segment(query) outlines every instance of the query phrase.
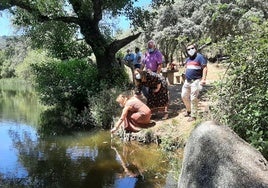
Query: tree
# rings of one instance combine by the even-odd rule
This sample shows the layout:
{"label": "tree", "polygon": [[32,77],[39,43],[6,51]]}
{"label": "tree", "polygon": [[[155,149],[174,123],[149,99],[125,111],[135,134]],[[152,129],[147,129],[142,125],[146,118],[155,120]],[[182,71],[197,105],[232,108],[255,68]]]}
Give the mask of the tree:
{"label": "tree", "polygon": [[[174,47],[178,49],[183,49],[184,45],[189,42],[195,42],[201,44],[207,43],[208,39],[215,43],[224,40],[228,37],[252,31],[252,22],[257,20],[260,24],[268,18],[268,5],[263,1],[254,1],[250,0],[240,1],[212,0],[205,1],[203,0],[177,0],[172,6],[162,6],[155,11],[162,12],[156,16],[153,22],[155,25],[146,30],[149,37],[155,39],[160,46],[161,51],[167,56],[172,56],[172,51]],[[176,44],[174,39],[178,39]],[[172,38],[172,42],[170,42],[170,38]]]}
{"label": "tree", "polygon": [[[131,24],[136,28],[140,28],[145,27],[145,21],[150,19],[151,15],[148,11],[134,5],[135,0],[83,0],[85,1],[77,0],[51,0],[47,1],[41,0],[5,0],[0,2],[0,11],[7,9],[15,15],[15,23],[26,28],[26,31],[33,31],[36,29],[42,27],[47,29],[42,32],[42,40],[51,39],[51,33],[56,30],[55,28],[63,24],[69,29],[75,31],[74,35],[68,37],[74,37],[78,38],[82,36],[84,40],[91,48],[95,56],[98,70],[100,73],[100,79],[109,79],[109,75],[113,73],[111,68],[115,65],[116,61],[115,56],[116,52],[126,45],[140,36],[141,32],[137,32],[134,34],[121,39],[114,39],[108,34],[107,36],[107,28],[103,19],[104,15],[108,15],[112,18],[122,15],[126,15],[131,20]],[[155,0],[152,2],[156,5],[160,0]],[[81,32],[77,34],[77,29]],[[161,0],[161,2],[165,2],[165,0]]]}

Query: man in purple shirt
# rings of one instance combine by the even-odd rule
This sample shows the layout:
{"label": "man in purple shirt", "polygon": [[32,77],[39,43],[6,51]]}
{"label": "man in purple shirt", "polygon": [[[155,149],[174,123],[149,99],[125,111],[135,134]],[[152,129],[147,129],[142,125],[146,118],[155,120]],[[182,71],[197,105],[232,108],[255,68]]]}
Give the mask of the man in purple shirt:
{"label": "man in purple shirt", "polygon": [[163,57],[162,53],[156,48],[156,45],[154,41],[152,40],[151,39],[148,43],[148,48],[146,52],[142,61],[141,71],[142,70],[144,69],[144,66],[146,70],[150,70],[159,74],[161,72]]}

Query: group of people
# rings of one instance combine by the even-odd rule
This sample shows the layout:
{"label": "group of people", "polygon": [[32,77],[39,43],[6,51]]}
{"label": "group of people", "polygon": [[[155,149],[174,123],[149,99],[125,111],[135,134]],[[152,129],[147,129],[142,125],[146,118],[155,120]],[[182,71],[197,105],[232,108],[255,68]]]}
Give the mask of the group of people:
{"label": "group of people", "polygon": [[[125,131],[136,132],[141,131],[141,128],[147,128],[155,124],[151,119],[152,113],[164,112],[163,120],[168,118],[169,93],[166,79],[160,74],[162,69],[163,56],[156,46],[155,42],[152,40],[148,42],[146,51],[143,58],[142,57],[139,48],[135,48],[136,54],[131,55],[130,49],[125,58],[126,62],[133,58],[133,78],[135,82],[136,90],[135,95],[125,94],[120,94],[116,100],[123,108],[122,114],[112,130],[111,131],[113,134],[123,123]],[[206,84],[207,68],[207,60],[202,54],[198,53],[197,48],[194,44],[191,44],[186,47],[186,52],[188,56],[184,64],[186,68],[185,75],[185,81],[182,88],[181,97],[186,108],[185,117],[189,117],[187,121],[195,121],[197,116],[198,96],[202,86]],[[146,104],[139,99],[142,94],[146,99]]]}

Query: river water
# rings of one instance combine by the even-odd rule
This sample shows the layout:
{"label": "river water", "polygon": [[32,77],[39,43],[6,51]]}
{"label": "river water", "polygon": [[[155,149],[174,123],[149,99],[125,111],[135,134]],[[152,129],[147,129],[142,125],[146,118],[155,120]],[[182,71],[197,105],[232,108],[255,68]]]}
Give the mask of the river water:
{"label": "river water", "polygon": [[[6,91],[2,90],[0,98],[0,187],[17,187],[73,188],[106,188],[119,187],[119,183],[122,187],[131,188],[133,183],[138,188],[169,188],[176,187],[176,180],[178,172],[174,172],[174,164],[167,158],[167,154],[161,152],[157,146],[153,145],[141,145],[137,143],[127,143],[115,138],[112,138],[109,131],[99,130],[88,132],[77,132],[67,136],[57,136],[46,138],[41,138],[38,133],[38,120],[43,108],[38,102],[37,98],[34,92],[26,91]],[[176,165],[176,158],[174,160]]]}

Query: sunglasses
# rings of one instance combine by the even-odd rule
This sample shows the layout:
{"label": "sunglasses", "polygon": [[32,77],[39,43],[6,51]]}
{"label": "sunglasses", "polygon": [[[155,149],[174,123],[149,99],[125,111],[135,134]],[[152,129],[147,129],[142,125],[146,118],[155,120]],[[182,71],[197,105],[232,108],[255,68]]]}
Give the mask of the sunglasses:
{"label": "sunglasses", "polygon": [[193,47],[191,48],[187,48],[187,52],[188,51],[192,49],[196,49]]}

